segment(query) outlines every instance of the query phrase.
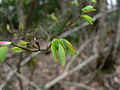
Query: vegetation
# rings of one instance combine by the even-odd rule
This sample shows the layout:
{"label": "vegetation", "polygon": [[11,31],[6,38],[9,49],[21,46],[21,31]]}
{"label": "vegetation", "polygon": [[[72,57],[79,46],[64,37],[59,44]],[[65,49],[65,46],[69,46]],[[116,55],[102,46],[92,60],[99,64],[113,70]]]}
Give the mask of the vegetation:
{"label": "vegetation", "polygon": [[120,0],[113,0],[117,3],[114,5],[112,0],[110,4],[109,1],[111,0],[0,0],[0,78],[0,90],[80,90],[118,90],[120,85],[119,68],[119,62],[120,30],[120,10],[118,9],[120,6]]}

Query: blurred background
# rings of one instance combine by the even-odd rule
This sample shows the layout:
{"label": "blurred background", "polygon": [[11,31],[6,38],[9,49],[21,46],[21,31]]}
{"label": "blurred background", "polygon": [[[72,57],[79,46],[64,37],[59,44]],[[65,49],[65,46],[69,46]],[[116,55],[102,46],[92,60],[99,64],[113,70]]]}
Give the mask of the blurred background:
{"label": "blurred background", "polygon": [[[26,51],[21,53],[13,53],[10,49],[6,59],[4,63],[0,64],[0,90],[120,90],[120,8],[120,0],[0,0],[0,40],[13,41],[11,42],[17,43],[21,40],[27,41],[33,44],[35,44],[36,39],[40,43],[40,47],[44,49],[48,46],[52,39],[57,38],[62,38],[66,39],[71,42],[75,49],[78,53],[78,55],[70,55],[66,54],[66,65],[63,67],[61,67],[59,62],[55,63],[52,55],[51,50],[46,51],[42,52],[30,52]],[[88,5],[91,5],[97,10],[86,14],[93,17],[93,25],[91,25],[83,19],[78,17],[83,14],[81,9]],[[18,29],[20,24],[24,25],[23,30]],[[10,27],[10,29],[7,29],[8,24]],[[71,25],[67,26],[69,22]]]}

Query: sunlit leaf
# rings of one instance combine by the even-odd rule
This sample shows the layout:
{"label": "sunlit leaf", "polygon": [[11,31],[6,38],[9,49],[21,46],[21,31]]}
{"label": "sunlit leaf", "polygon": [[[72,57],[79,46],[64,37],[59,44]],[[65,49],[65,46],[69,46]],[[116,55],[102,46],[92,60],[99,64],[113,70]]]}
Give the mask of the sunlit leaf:
{"label": "sunlit leaf", "polygon": [[10,27],[8,23],[6,26],[6,28],[9,32],[10,31]]}
{"label": "sunlit leaf", "polygon": [[94,11],[95,11],[97,10],[92,7],[94,6],[89,5],[83,8],[82,9],[83,14],[84,13],[88,13]]}
{"label": "sunlit leaf", "polygon": [[53,12],[50,16],[53,20],[57,21],[57,18]]}
{"label": "sunlit leaf", "polygon": [[11,47],[12,52],[19,53],[25,51],[22,49],[17,47],[13,47],[12,49]]}
{"label": "sunlit leaf", "polygon": [[66,52],[69,48],[68,47],[68,45],[65,41],[65,39],[60,39],[59,41],[65,50]]}
{"label": "sunlit leaf", "polygon": [[98,3],[97,2],[96,0],[91,0],[90,2],[94,4]]}
{"label": "sunlit leaf", "polygon": [[0,48],[0,63],[2,63],[5,59],[7,55],[8,51],[8,47],[7,46],[3,46],[1,47]]}
{"label": "sunlit leaf", "polygon": [[82,18],[88,22],[88,23],[93,24],[93,20],[90,16],[86,15],[81,15]]}
{"label": "sunlit leaf", "polygon": [[58,53],[61,66],[64,66],[65,64],[65,53],[64,49],[60,43],[59,44],[59,48]]}
{"label": "sunlit leaf", "polygon": [[22,40],[16,45],[21,46],[27,46],[28,43],[30,43]]}
{"label": "sunlit leaf", "polygon": [[52,54],[56,63],[58,60],[58,54],[57,56],[58,47],[59,43],[57,39],[53,39],[51,45]]}
{"label": "sunlit leaf", "polygon": [[66,52],[72,55],[78,54],[77,53],[70,42],[64,39],[61,39],[59,40],[61,44],[64,48]]}
{"label": "sunlit leaf", "polygon": [[73,0],[72,2],[71,0],[71,4],[78,6],[79,6],[79,4],[77,0]]}
{"label": "sunlit leaf", "polygon": [[19,30],[23,30],[24,28],[24,26],[21,22],[19,25]]}

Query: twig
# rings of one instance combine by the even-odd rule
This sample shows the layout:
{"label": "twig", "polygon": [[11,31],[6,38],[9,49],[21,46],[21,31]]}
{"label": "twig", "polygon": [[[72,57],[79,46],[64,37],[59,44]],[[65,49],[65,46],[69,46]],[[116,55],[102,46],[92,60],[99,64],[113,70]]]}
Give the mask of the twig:
{"label": "twig", "polygon": [[7,65],[11,70],[12,73],[13,71],[15,75],[21,79],[26,81],[27,83],[36,88],[36,90],[41,90],[36,84],[29,80],[21,74],[17,72],[17,69],[9,64],[7,62]]}
{"label": "twig", "polygon": [[80,64],[75,67],[67,72],[65,72],[51,81],[46,84],[45,87],[46,88],[50,88],[51,87],[63,79],[67,76],[72,74],[79,70],[83,69],[84,67],[96,60],[96,57],[97,59],[99,55],[97,54],[95,54],[93,55]]}
{"label": "twig", "polygon": [[[81,26],[76,27],[71,30],[70,28],[70,30],[65,32],[58,36],[56,37],[59,38],[64,38],[73,33],[76,32],[89,25],[89,23],[87,22],[85,22],[80,25]],[[100,13],[96,14],[93,18],[93,20],[94,22],[102,16],[102,13]],[[109,13],[118,9],[115,7],[114,8],[106,11],[106,13]]]}
{"label": "twig", "polygon": [[[88,40],[82,44],[78,50],[77,49],[77,53],[81,53],[84,49],[86,46],[87,45],[89,44],[92,39]],[[75,60],[78,55],[74,55],[73,57],[72,55],[72,60],[67,64],[65,70],[64,69],[65,72],[69,70],[71,65],[73,62],[74,60],[75,62]]]}
{"label": "twig", "polygon": [[40,48],[33,50],[35,49],[32,49],[25,47],[20,46],[13,43],[11,45],[15,46],[16,47],[20,48],[24,50],[34,52],[42,51],[46,51],[51,47],[49,46],[45,49],[40,49]]}
{"label": "twig", "polygon": [[25,65],[31,58],[36,56],[42,52],[40,50],[39,52],[35,52],[31,54],[27,57],[21,62],[21,66]]}
{"label": "twig", "polygon": [[18,73],[16,68],[15,68],[9,64],[7,62],[7,67],[10,68],[10,71],[6,77],[6,78],[2,84],[0,86],[0,90],[4,90],[3,89],[6,85],[9,80],[11,79],[14,74],[21,79],[26,81],[26,82],[37,89],[34,90],[41,90],[36,84],[30,81],[25,77],[21,74]]}
{"label": "twig", "polygon": [[[65,32],[57,37],[58,38],[64,38],[73,33],[78,31],[83,28],[89,25],[90,24],[86,22],[81,25],[77,27],[73,28],[73,30],[70,30]],[[36,56],[42,52],[40,50],[39,52],[35,52],[30,55],[24,59],[22,63],[20,64],[23,65],[29,61],[32,57]],[[94,21],[96,21],[96,19],[100,18],[102,16],[101,13],[98,13],[98,14],[94,16]],[[107,11],[107,13],[109,13],[118,9],[115,7],[114,8]]]}
{"label": "twig", "polygon": [[[23,53],[20,53],[18,65],[17,63],[17,71],[20,75],[21,73],[21,63],[23,59],[22,60],[23,56]],[[19,78],[17,78],[19,82],[20,90],[24,89],[23,88],[23,83],[21,79]]]}
{"label": "twig", "polygon": [[24,80],[32,86],[36,88],[36,90],[42,90],[38,87],[39,86],[34,83],[30,81],[21,74],[20,74],[16,72],[14,73],[20,78]]}
{"label": "twig", "polygon": [[[95,89],[88,86],[84,84],[80,84],[73,82],[63,81],[61,82],[65,84],[62,85],[72,85],[73,87],[73,85],[77,87],[78,88],[82,88],[88,90],[95,90]],[[98,89],[97,88],[97,90],[98,90]]]}
{"label": "twig", "polygon": [[6,77],[4,81],[4,83],[3,81],[1,85],[0,86],[0,90],[4,90],[3,89],[6,85],[9,80],[11,79],[15,72],[16,71],[12,72],[14,71],[10,71]]}

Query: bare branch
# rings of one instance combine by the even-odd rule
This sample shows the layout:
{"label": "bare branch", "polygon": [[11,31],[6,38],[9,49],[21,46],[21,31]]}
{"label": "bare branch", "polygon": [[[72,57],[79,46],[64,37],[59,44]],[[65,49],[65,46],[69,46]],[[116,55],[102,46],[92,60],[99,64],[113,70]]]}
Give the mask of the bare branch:
{"label": "bare branch", "polygon": [[7,83],[12,77],[15,73],[15,71],[11,71],[7,74],[9,75],[6,75],[6,77],[4,81],[0,86],[0,90],[4,90],[3,89],[6,85]]}
{"label": "bare branch", "polygon": [[[70,28],[70,30],[63,33],[59,36],[56,38],[64,38],[73,33],[76,32],[89,25],[89,23],[87,22],[82,23],[80,26],[79,26],[72,29],[72,31]],[[102,15],[102,13],[100,13],[96,14],[93,18],[93,21],[95,21],[101,17]],[[107,11],[105,12],[108,13],[109,13],[118,9],[115,7],[114,8]]]}
{"label": "bare branch", "polygon": [[76,72],[77,71],[82,69],[89,64],[96,60],[96,57],[97,59],[99,55],[97,54],[95,54],[93,55],[80,64],[75,67],[67,72],[65,72],[51,81],[46,84],[45,87],[46,88],[50,88],[51,87],[63,79],[69,75],[70,75]]}
{"label": "bare branch", "polygon": [[[81,53],[84,49],[90,42],[92,39],[88,40],[82,44],[78,50],[77,49],[77,53]],[[75,60],[78,55],[74,55],[73,57],[72,55],[72,59],[66,66],[65,71],[68,71],[70,67],[73,62],[74,60],[75,62]]]}
{"label": "bare branch", "polygon": [[[84,84],[80,84],[73,82],[63,81],[61,82],[65,84],[63,85],[72,85],[73,87],[73,85],[77,87],[78,88],[80,88],[88,90],[95,90],[95,89],[88,86]],[[98,89],[97,88],[97,90],[98,90]]]}

